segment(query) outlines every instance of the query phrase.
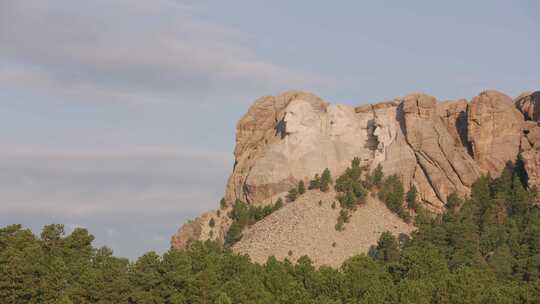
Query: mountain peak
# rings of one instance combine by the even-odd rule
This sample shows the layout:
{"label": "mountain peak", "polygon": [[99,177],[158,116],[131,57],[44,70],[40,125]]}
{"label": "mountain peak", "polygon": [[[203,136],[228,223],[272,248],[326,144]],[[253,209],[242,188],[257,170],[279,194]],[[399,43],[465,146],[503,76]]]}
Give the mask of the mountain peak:
{"label": "mountain peak", "polygon": [[[353,107],[327,103],[313,94],[297,91],[290,91],[278,96],[269,96],[258,98],[238,123],[236,132],[235,165],[227,184],[222,209],[209,212],[180,228],[173,238],[173,246],[183,248],[189,240],[202,240],[211,239],[223,242],[233,221],[229,215],[236,200],[255,207],[271,206],[277,201],[285,198],[300,182],[307,185],[317,175],[327,169],[336,177],[344,173],[355,158],[368,174],[379,166],[386,177],[396,175],[406,191],[415,188],[420,205],[425,209],[437,213],[444,211],[448,195],[455,193],[463,197],[468,195],[473,182],[483,174],[498,176],[521,155],[531,183],[540,185],[540,153],[535,147],[540,144],[539,110],[537,104],[540,99],[539,91],[522,94],[514,101],[505,94],[488,89],[472,99],[439,102],[435,97],[419,93],[415,93],[389,101]],[[337,195],[332,188],[329,192],[309,191],[290,207],[288,206],[244,230],[243,238],[232,249],[250,255],[254,260],[263,262],[271,254],[285,259],[284,250],[289,247],[294,256],[308,254],[319,264],[337,265],[346,258],[358,253],[366,252],[384,228],[397,234],[410,232],[413,228],[397,217],[390,220],[379,208],[385,206],[372,194],[368,203],[354,212],[351,218],[351,228],[338,232],[328,228],[329,218],[335,219],[339,212],[316,205],[321,201],[325,204],[335,204]],[[330,246],[338,241],[353,245],[355,240],[368,240],[336,255],[329,252],[340,251]],[[336,242],[323,242],[319,239],[329,234]],[[368,219],[382,225],[363,226]],[[326,228],[316,227],[317,220]],[[213,218],[213,226],[209,227],[209,220]],[[355,227],[364,227],[358,231]]]}

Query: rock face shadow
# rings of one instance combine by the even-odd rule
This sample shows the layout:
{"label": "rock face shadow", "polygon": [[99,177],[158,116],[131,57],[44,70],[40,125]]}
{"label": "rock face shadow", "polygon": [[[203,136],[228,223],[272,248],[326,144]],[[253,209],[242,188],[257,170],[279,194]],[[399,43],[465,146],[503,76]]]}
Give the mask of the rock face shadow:
{"label": "rock face shadow", "polygon": [[468,139],[468,119],[467,112],[465,111],[460,111],[457,118],[455,123],[455,127],[458,132],[459,137],[461,144],[465,147],[468,154],[472,157],[473,155],[472,145],[470,143]]}
{"label": "rock face shadow", "polygon": [[534,105],[533,113],[532,118],[533,120],[538,121],[540,120],[540,105],[537,105],[537,103],[540,103],[540,91],[537,91],[531,94],[532,101]]}
{"label": "rock face shadow", "polygon": [[281,119],[276,125],[274,128],[275,132],[275,136],[280,136],[281,139],[284,139],[286,136],[286,121],[283,119]]}

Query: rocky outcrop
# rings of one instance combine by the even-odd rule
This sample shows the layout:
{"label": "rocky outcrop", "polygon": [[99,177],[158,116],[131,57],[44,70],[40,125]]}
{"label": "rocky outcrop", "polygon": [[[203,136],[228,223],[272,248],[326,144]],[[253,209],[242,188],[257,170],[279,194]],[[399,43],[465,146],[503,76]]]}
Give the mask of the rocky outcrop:
{"label": "rocky outcrop", "polygon": [[[237,125],[234,169],[228,181],[225,196],[226,202],[232,202],[237,199],[256,204],[267,199],[277,193],[288,191],[293,182],[299,179],[299,176],[287,176],[287,171],[280,168],[289,165],[278,160],[292,152],[296,145],[291,138],[297,136],[288,136],[287,143],[283,141],[288,133],[290,135],[294,132],[299,133],[303,130],[313,133],[313,137],[317,136],[316,132],[322,127],[314,124],[320,114],[325,112],[327,104],[312,94],[300,92],[289,92],[276,97],[270,96],[259,98],[244,116],[240,120]],[[311,150],[314,150],[314,146],[310,146]],[[288,112],[284,111],[288,106]],[[289,128],[285,127],[289,122]],[[297,154],[302,151],[294,151]]]}
{"label": "rocky outcrop", "polygon": [[[181,226],[171,239],[171,245],[175,248],[185,248],[192,240],[213,240],[223,242],[226,233],[232,221],[227,215],[227,211],[220,209],[207,212],[188,222]],[[212,220],[213,224],[209,224]]]}
{"label": "rocky outcrop", "polygon": [[437,104],[437,115],[441,117],[451,135],[453,136],[457,143],[461,145],[472,155],[472,153],[470,150],[470,145],[468,141],[467,134],[467,100],[463,99],[455,101],[444,101]]}
{"label": "rocky outcrop", "polygon": [[473,98],[472,102],[468,105],[468,138],[471,145],[474,158],[480,167],[484,172],[488,172],[493,176],[498,176],[509,162],[514,161],[519,152],[522,134],[523,116],[516,108],[513,103],[511,98],[501,93],[494,91],[485,91],[478,96]]}
{"label": "rocky outcrop", "polygon": [[257,205],[269,204],[281,197],[300,180],[307,182],[317,173],[321,173],[326,167],[333,172],[341,172],[348,166],[351,159],[357,156],[367,160],[372,159],[373,147],[367,143],[369,123],[372,114],[361,116],[356,114],[353,107],[342,105],[329,105],[314,95],[298,92],[290,92],[277,97],[266,97],[258,100],[241,119],[237,126],[237,136],[235,154],[235,165],[227,186],[225,198],[228,203],[238,199]]}
{"label": "rocky outcrop", "polygon": [[[448,195],[453,192],[464,194],[468,193],[470,186],[479,177],[480,172],[473,160],[455,136],[449,131],[448,124],[443,121],[437,112],[437,102],[434,97],[418,94],[414,94],[404,98],[402,104],[404,124],[407,142],[415,153],[416,165],[421,169],[416,172],[424,177],[415,179],[414,183],[419,184],[420,180],[426,180],[430,185],[418,185],[420,192],[425,193],[431,187],[439,202],[444,203]],[[423,201],[433,204],[434,200],[427,200]],[[442,210],[442,204],[435,205]],[[455,133],[459,133],[456,128]]]}
{"label": "rocky outcrop", "polygon": [[524,115],[525,119],[533,121],[540,121],[540,90],[535,92],[530,92],[524,93],[517,97],[515,101],[516,106]]}
{"label": "rocky outcrop", "polygon": [[[236,198],[254,205],[266,205],[274,202],[302,180],[307,184],[312,177],[327,168],[336,176],[342,173],[354,157],[358,157],[362,164],[372,169],[381,164],[385,175],[397,174],[406,189],[415,186],[423,206],[435,212],[443,212],[447,196],[454,191],[463,196],[467,195],[473,182],[482,174],[498,175],[521,151],[531,185],[540,185],[540,133],[538,123],[540,110],[536,109],[540,93],[521,94],[514,102],[507,96],[496,91],[484,91],[470,101],[463,100],[438,102],[434,97],[423,94],[414,94],[388,101],[355,107],[329,104],[312,94],[294,91],[277,96],[269,96],[258,99],[238,123],[237,128],[234,169],[228,181],[225,193],[226,206],[221,211],[221,218],[211,230],[208,226],[209,218],[217,217],[217,210],[208,213],[183,226],[173,239],[173,247],[182,248],[191,239],[211,239],[222,240],[230,224],[230,220],[225,215]],[[237,245],[237,251],[262,256],[268,252],[282,256],[283,250],[271,250],[257,243],[265,239],[272,228],[270,224],[263,228],[252,227],[246,235],[246,241]],[[310,217],[312,204],[306,202],[302,210],[293,209],[296,215]],[[290,236],[295,241],[311,237],[304,234],[311,229],[306,229],[300,237]],[[288,233],[297,228],[279,227]],[[279,210],[276,215],[286,216],[286,212]],[[375,222],[388,220],[374,216]],[[293,225],[291,221],[279,220],[287,225]],[[277,219],[272,215],[266,222]],[[350,242],[345,234],[343,241]]]}
{"label": "rocky outcrop", "polygon": [[[523,93],[518,97],[514,101],[517,108],[524,116],[526,120],[523,124],[523,134],[521,140],[521,146],[522,158],[528,177],[528,181],[530,185],[540,186],[540,115],[540,91]],[[536,202],[539,202],[538,197]]]}

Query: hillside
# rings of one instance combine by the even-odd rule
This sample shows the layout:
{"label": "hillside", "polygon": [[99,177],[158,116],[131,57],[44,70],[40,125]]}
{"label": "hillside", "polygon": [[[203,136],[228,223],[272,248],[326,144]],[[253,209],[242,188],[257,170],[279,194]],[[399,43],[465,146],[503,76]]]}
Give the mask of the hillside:
{"label": "hillside", "polygon": [[334,191],[325,192],[315,191],[309,191],[294,202],[287,205],[246,229],[241,240],[232,247],[233,251],[244,254],[248,254],[254,262],[265,263],[269,256],[274,256],[281,260],[287,258],[294,262],[304,255],[309,256],[315,265],[329,265],[337,268],[348,258],[357,254],[368,252],[371,246],[375,245],[382,232],[389,231],[398,238],[400,234],[409,234],[413,228],[393,213],[381,202],[377,199],[369,196],[366,204],[359,207],[351,216],[343,231],[338,231],[334,228],[340,211],[339,204],[336,208],[331,207],[336,195]]}
{"label": "hillside", "polygon": [[[424,94],[412,94],[388,101],[354,107],[330,104],[310,93],[290,92],[274,97],[270,96],[259,98],[237,124],[234,169],[228,181],[220,210],[210,211],[182,226],[172,239],[173,248],[183,248],[193,240],[216,240],[223,243],[233,222],[228,216],[237,200],[254,207],[271,206],[301,181],[306,184],[326,168],[336,177],[344,173],[353,158],[359,159],[361,168],[366,168],[369,175],[377,167],[381,167],[385,177],[396,175],[406,192],[414,188],[420,208],[436,213],[444,212],[449,194],[455,193],[462,198],[468,196],[474,181],[485,173],[497,178],[505,169],[512,169],[519,156],[519,164],[530,187],[540,186],[540,129],[538,125],[540,96],[538,92],[524,93],[515,99],[496,91],[485,91],[470,100],[441,101]],[[250,254],[255,261],[264,261],[270,254],[282,258],[289,256],[297,257],[309,252],[316,263],[334,265],[359,252],[367,252],[377,238],[373,235],[397,226],[393,233],[407,233],[413,229],[395,217],[390,217],[383,206],[370,199],[368,204],[351,213],[352,219],[344,231],[335,231],[334,226],[340,210],[325,210],[316,205],[318,201],[328,202],[337,198],[331,193],[309,192],[304,197],[256,223],[243,226],[240,241],[232,248],[238,252]],[[404,208],[406,204],[403,197],[400,203]],[[208,226],[213,218],[213,227]]]}

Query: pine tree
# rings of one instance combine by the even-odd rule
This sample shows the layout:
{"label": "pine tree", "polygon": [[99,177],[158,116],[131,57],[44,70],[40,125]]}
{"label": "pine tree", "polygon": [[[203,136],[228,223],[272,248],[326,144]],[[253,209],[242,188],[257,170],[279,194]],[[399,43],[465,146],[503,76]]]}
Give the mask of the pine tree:
{"label": "pine tree", "polygon": [[216,304],[232,304],[232,300],[229,298],[227,294],[222,292],[223,293],[220,293],[216,301]]}
{"label": "pine tree", "polygon": [[225,209],[226,207],[226,203],[225,198],[222,198],[220,201],[220,207],[221,209]]}
{"label": "pine tree", "polygon": [[417,209],[417,190],[415,186],[413,184],[409,190],[406,195],[407,208],[415,210]]}
{"label": "pine tree", "polygon": [[304,194],[306,190],[305,187],[303,180],[300,180],[298,184],[298,194],[300,195]]}
{"label": "pine tree", "polygon": [[394,237],[390,232],[386,231],[381,234],[376,249],[376,258],[383,261],[388,262],[394,262],[398,261],[400,256],[398,243],[395,237]]}
{"label": "pine tree", "polygon": [[320,189],[320,190],[324,192],[328,191],[329,187],[329,185],[332,181],[331,174],[328,168],[326,168],[323,172],[321,176]]}
{"label": "pine tree", "polygon": [[239,222],[235,221],[231,225],[225,236],[225,240],[224,241],[226,246],[230,246],[239,241],[242,237],[242,226]]}
{"label": "pine tree", "polygon": [[291,188],[293,189],[290,189],[286,197],[288,202],[293,202],[297,199],[298,193],[297,189],[295,188]]}
{"label": "pine tree", "polygon": [[511,277],[515,260],[511,253],[510,248],[506,244],[502,244],[504,245],[498,247],[493,254],[489,259],[488,263],[492,267],[499,278],[505,280]]}
{"label": "pine tree", "polygon": [[275,210],[273,211],[280,209],[282,206],[283,208],[283,200],[280,196],[276,202],[273,209]]}
{"label": "pine tree", "polygon": [[371,184],[377,187],[379,187],[380,186],[382,182],[384,177],[383,170],[381,164],[378,164],[376,168],[374,170],[371,176]]}
{"label": "pine tree", "polygon": [[409,215],[408,212],[404,210],[403,205],[404,190],[400,180],[397,175],[391,175],[384,180],[378,193],[379,198],[384,202],[389,209],[405,220],[407,220]]}
{"label": "pine tree", "polygon": [[455,208],[459,208],[463,203],[461,199],[459,197],[455,192],[453,192],[448,195],[447,200],[446,208],[449,210],[454,210]]}
{"label": "pine tree", "polygon": [[315,189],[320,189],[321,185],[321,180],[319,176],[319,174],[315,174],[314,179],[310,181],[308,189],[312,190]]}

